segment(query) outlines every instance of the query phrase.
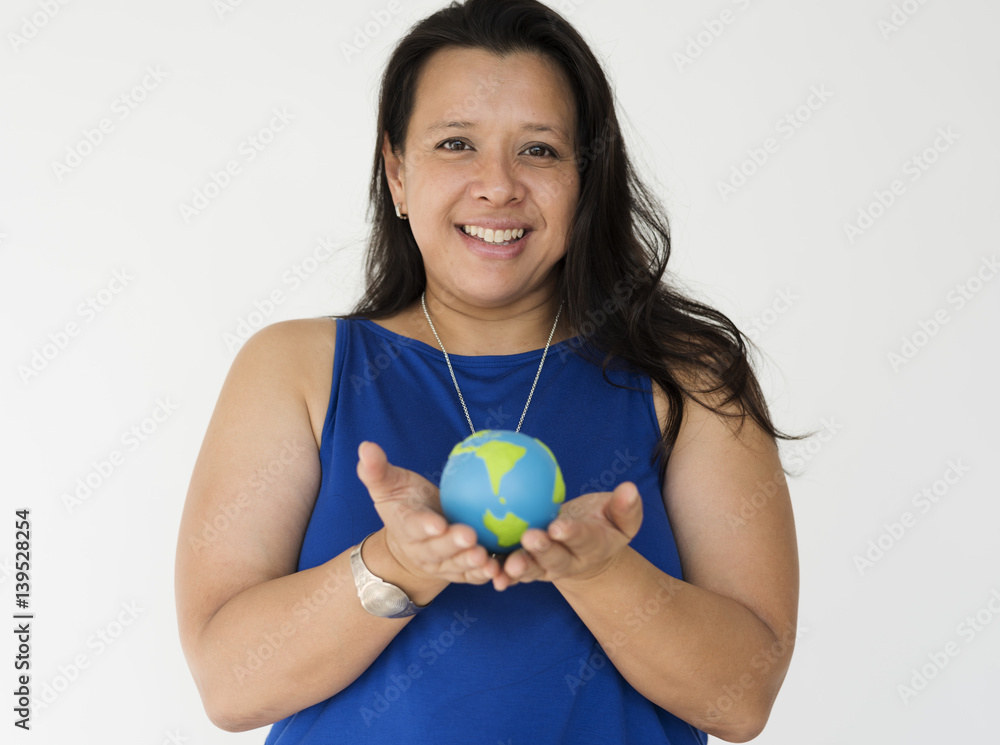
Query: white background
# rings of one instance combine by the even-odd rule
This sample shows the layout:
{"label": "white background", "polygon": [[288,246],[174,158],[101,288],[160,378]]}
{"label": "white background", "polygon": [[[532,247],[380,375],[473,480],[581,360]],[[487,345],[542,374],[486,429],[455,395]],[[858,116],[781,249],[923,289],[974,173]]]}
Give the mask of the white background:
{"label": "white background", "polygon": [[[879,28],[895,11],[887,0],[636,3],[584,0],[560,5],[598,52],[614,81],[633,156],[666,203],[674,230],[673,270],[689,290],[729,314],[762,348],[759,371],[779,427],[822,434],[782,452],[801,476],[790,480],[803,564],[799,640],[792,666],[761,743],[995,742],[988,718],[1000,692],[1000,620],[988,605],[1000,586],[996,435],[1000,282],[980,266],[998,253],[999,5],[986,0],[908,1],[905,25]],[[246,1],[224,14],[209,0],[150,3],[98,0],[42,8],[42,0],[8,0],[0,13],[0,323],[3,341],[0,607],[13,614],[14,508],[32,509],[32,694],[50,701],[33,713],[31,734],[13,730],[12,696],[2,699],[4,742],[64,743],[263,742],[266,729],[233,736],[214,729],[204,714],[177,640],[172,583],[176,533],[187,484],[216,396],[237,349],[224,338],[240,325],[346,312],[358,295],[377,80],[392,42],[441,3],[401,0],[395,15],[382,0],[346,3]],[[242,169],[204,210],[186,221],[179,210],[233,158]],[[734,194],[720,194],[724,182],[771,136],[778,147]],[[898,178],[901,193],[853,243],[845,231]],[[284,108],[293,118],[251,162],[244,143]],[[117,450],[120,464],[77,505],[66,499],[85,479]],[[392,20],[354,55],[343,53],[374,15]],[[13,638],[7,633],[1,665],[4,692],[14,685]],[[933,146],[941,128],[958,138],[930,153],[925,171],[911,160]],[[915,696],[900,693],[924,665],[933,677]],[[307,261],[322,238],[339,249],[319,265]],[[89,150],[85,135],[107,117],[113,127]],[[251,315],[277,289],[284,300],[265,317]],[[939,671],[931,659],[950,643],[958,653]],[[303,263],[314,270],[296,287],[286,273]],[[822,106],[807,107],[813,87],[830,93]],[[125,93],[136,102],[126,119],[116,101]],[[71,148],[86,157],[60,175]],[[952,292],[979,289],[961,308]],[[705,27],[729,10],[716,38]],[[777,123],[799,109],[798,129]]]}

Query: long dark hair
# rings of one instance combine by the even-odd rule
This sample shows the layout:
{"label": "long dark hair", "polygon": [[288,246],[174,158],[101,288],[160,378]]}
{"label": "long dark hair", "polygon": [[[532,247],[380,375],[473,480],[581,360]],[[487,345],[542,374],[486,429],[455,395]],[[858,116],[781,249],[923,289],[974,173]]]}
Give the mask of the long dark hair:
{"label": "long dark hair", "polygon": [[[446,47],[481,49],[500,56],[523,52],[539,53],[561,65],[571,83],[577,113],[576,159],[580,180],[579,198],[561,274],[561,289],[570,328],[576,333],[570,348],[602,365],[603,377],[616,358],[641,370],[662,387],[670,404],[667,424],[650,462],[657,463],[661,479],[680,428],[685,398],[695,398],[716,413],[738,420],[737,433],[748,415],[772,438],[802,439],[776,430],[747,354],[753,343],[722,312],[689,298],[663,280],[672,245],[665,210],[639,178],[628,157],[615,111],[614,96],[601,66],[583,38],[561,15],[536,0],[469,0],[453,3],[416,24],[395,47],[381,81],[375,151],[370,183],[368,217],[372,223],[365,269],[366,290],[352,312],[340,318],[384,318],[402,311],[418,298],[427,283],[421,256],[407,221],[397,219],[386,177],[382,146],[386,134],[394,151],[402,153],[421,69],[430,55]],[[703,401],[694,394],[710,394]]]}

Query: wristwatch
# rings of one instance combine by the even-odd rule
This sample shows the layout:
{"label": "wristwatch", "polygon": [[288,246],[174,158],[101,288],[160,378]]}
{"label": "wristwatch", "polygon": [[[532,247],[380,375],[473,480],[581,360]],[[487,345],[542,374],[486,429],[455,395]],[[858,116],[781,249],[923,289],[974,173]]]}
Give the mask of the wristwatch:
{"label": "wristwatch", "polygon": [[373,534],[369,534],[350,554],[350,563],[361,605],[370,614],[385,618],[405,618],[416,614],[426,606],[416,606],[403,590],[397,586],[386,582],[372,574],[362,560],[361,551],[365,541]]}

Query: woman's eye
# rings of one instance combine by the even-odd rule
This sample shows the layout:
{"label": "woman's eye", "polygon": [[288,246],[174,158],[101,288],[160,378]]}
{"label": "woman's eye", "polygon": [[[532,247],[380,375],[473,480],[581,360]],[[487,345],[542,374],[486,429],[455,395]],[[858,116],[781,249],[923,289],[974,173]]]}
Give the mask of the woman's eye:
{"label": "woman's eye", "polygon": [[[460,152],[465,149],[465,142],[461,140],[456,139],[444,141],[441,145],[446,151]],[[462,147],[449,147],[449,145],[453,144],[456,143]]]}
{"label": "woman's eye", "polygon": [[[552,149],[547,146],[541,145],[534,145],[527,148],[526,152],[531,153],[537,156],[540,156],[546,153],[551,156],[555,156],[556,155]],[[536,151],[544,151],[544,153],[540,153]]]}

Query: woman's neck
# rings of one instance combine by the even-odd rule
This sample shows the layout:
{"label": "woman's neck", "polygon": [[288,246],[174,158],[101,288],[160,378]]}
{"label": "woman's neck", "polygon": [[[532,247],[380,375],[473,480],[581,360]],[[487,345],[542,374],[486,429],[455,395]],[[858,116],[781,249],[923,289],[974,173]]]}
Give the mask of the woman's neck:
{"label": "woman's neck", "polygon": [[[426,309],[435,330],[428,321],[419,298],[407,308],[395,316],[377,321],[380,325],[404,336],[418,340],[440,349],[434,330],[448,354],[465,356],[510,355],[544,348],[551,332],[561,303],[557,295],[551,295],[533,304],[524,303],[520,308],[488,309],[474,308],[440,299],[431,290],[426,297]],[[554,344],[571,336],[564,306],[551,342]]]}

